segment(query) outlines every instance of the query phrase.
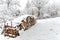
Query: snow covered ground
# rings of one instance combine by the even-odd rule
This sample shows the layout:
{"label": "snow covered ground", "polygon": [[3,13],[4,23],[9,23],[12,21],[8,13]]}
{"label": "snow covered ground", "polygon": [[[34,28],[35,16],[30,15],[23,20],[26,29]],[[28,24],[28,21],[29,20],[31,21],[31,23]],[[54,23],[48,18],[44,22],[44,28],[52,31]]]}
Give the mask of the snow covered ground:
{"label": "snow covered ground", "polygon": [[60,40],[60,17],[55,17],[57,18],[53,18],[45,19],[37,20],[37,23],[33,26],[27,30],[26,31],[22,31],[21,35],[15,38],[4,37],[4,36],[0,34],[0,40]]}
{"label": "snow covered ground", "polygon": [[28,30],[24,32],[21,36],[21,39],[24,40],[60,40],[60,17],[56,17],[58,18],[53,18],[41,20],[38,20],[36,24]]}

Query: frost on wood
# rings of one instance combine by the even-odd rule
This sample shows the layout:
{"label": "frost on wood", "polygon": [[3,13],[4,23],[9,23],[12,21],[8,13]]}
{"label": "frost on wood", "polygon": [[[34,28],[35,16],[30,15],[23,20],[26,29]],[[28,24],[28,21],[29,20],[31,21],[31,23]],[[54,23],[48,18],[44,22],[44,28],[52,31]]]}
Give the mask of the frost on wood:
{"label": "frost on wood", "polygon": [[[2,34],[4,34],[4,36],[9,36],[9,37],[15,38],[15,37],[20,36],[19,30],[20,31],[23,29],[24,31],[30,28],[31,26],[35,25],[36,22],[36,19],[33,16],[26,16],[26,18],[24,18],[23,20],[21,20],[21,24],[20,21],[19,21],[19,24],[14,24],[15,26],[14,27],[12,23],[13,23],[13,21],[11,21],[11,25],[8,25],[9,23],[6,24],[6,23],[4,23],[4,27],[2,32]],[[18,22],[19,19],[17,18],[16,22]],[[25,16],[24,16],[25,17]]]}

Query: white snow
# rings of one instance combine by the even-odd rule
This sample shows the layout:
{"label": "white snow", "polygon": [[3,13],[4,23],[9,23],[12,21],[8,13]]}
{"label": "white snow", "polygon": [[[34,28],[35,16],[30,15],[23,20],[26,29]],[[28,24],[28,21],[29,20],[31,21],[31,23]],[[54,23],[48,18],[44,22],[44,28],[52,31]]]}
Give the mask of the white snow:
{"label": "white snow", "polygon": [[[22,23],[20,22],[28,17],[26,16],[33,16],[31,15],[23,15],[19,17],[14,19],[13,21],[12,19],[12,26],[14,27],[19,24]],[[6,24],[7,22],[10,27],[11,25],[11,21],[7,21]],[[35,15],[34,17],[36,18]]]}
{"label": "white snow", "polygon": [[[55,17],[57,18],[53,18],[45,19],[37,20],[37,23],[33,26],[27,30],[25,31],[24,32],[22,29],[21,34],[19,30],[20,36],[16,37],[17,38],[4,37],[4,36],[0,34],[0,40],[60,40],[60,17]],[[19,21],[18,19],[17,22]],[[23,17],[23,16],[22,15],[22,17]],[[25,16],[24,15],[24,17],[25,17]],[[22,18],[21,17],[21,19],[22,19]]]}
{"label": "white snow", "polygon": [[60,17],[56,17],[58,18],[53,18],[41,20],[38,20],[36,24],[32,27],[26,31],[25,31],[21,37],[22,40],[60,40],[60,24],[59,20],[60,22]]}

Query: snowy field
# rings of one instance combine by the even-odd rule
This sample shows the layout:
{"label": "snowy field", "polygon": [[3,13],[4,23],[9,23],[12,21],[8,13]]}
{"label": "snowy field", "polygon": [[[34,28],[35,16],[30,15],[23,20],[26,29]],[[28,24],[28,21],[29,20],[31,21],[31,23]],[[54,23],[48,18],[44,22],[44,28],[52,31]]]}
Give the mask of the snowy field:
{"label": "snowy field", "polygon": [[[21,35],[15,38],[4,37],[4,36],[0,34],[0,40],[60,40],[60,17],[56,17],[56,18],[45,19],[41,20],[37,20],[37,23],[29,29],[25,31],[21,31],[20,35],[21,33]],[[1,31],[0,30],[0,32],[1,32]]]}
{"label": "snowy field", "polygon": [[[14,0],[13,1],[11,0],[11,1],[8,1],[8,0],[2,0],[0,1],[0,8],[1,10],[0,10],[0,40],[60,40],[60,0],[45,0],[44,2],[43,0],[38,0],[38,1],[37,0],[30,0],[28,1],[28,0]],[[10,38],[10,37],[6,37],[3,35],[1,33],[4,27],[4,23],[3,24],[4,20],[8,21],[6,23],[8,23],[8,25],[11,25],[11,21],[10,20],[12,20],[12,25],[14,27],[17,25],[21,23],[21,20],[25,19],[28,15],[35,15],[36,16],[36,18],[40,18],[41,17],[42,19],[37,20],[36,24],[33,26],[32,27],[25,31],[22,30],[18,32],[20,33],[20,36],[16,37],[16,38]],[[44,19],[44,18],[48,18],[48,19]],[[11,3],[9,4],[9,2]],[[11,4],[13,4],[12,6]],[[36,5],[35,7],[34,5]],[[23,15],[22,17],[21,15]],[[54,17],[56,17],[55,19]],[[40,15],[39,15],[40,12]],[[28,15],[25,14],[28,14]],[[42,3],[40,4],[40,3]],[[42,5],[44,5],[42,6]],[[17,17],[19,17],[17,18]],[[46,1],[47,1],[47,2]],[[9,4],[9,5],[8,4]],[[39,5],[40,5],[40,6]],[[40,8],[40,9],[39,8]]]}

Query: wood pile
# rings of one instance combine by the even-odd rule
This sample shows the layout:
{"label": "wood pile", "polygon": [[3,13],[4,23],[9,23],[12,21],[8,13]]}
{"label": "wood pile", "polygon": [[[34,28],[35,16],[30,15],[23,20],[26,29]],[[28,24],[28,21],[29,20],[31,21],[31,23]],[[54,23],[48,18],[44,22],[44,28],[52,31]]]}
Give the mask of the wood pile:
{"label": "wood pile", "polygon": [[[4,22],[4,28],[2,34],[4,34],[4,36],[8,36],[14,38],[20,35],[19,32],[20,30],[24,29],[24,31],[28,29],[33,26],[36,22],[36,19],[32,16],[27,16],[27,18],[22,20],[20,24],[19,24],[14,27],[12,25],[12,20],[11,22],[11,26],[8,25],[8,22],[6,26]],[[19,30],[17,30],[18,27]]]}
{"label": "wood pile", "polygon": [[2,34],[4,34],[4,36],[8,36],[14,38],[20,35],[19,34],[19,33],[17,29],[16,28],[16,27],[5,25],[4,24],[4,28]]}
{"label": "wood pile", "polygon": [[32,16],[28,16],[26,19],[22,20],[20,24],[15,27],[17,27],[21,30],[22,29],[24,29],[24,31],[28,29],[36,23],[36,19]]}

